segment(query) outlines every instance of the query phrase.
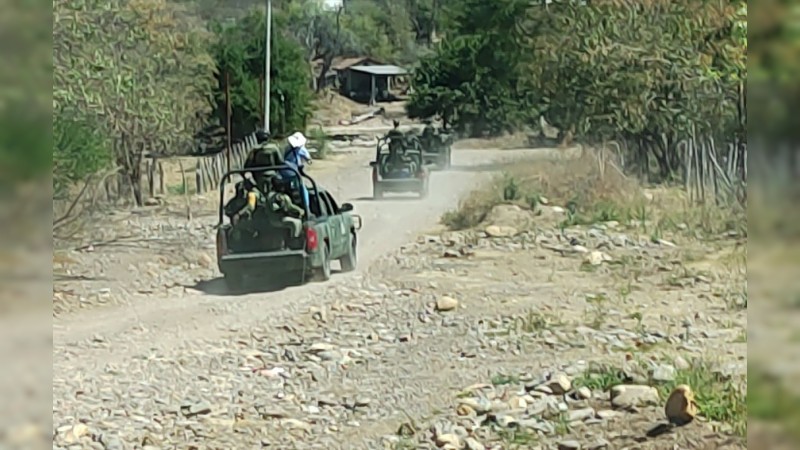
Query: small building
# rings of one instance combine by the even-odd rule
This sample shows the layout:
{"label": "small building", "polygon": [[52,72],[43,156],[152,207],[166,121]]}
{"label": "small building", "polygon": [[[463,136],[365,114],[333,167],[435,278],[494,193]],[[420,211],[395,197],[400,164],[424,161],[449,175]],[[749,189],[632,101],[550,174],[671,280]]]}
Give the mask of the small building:
{"label": "small building", "polygon": [[384,65],[384,62],[369,56],[361,56],[357,57],[337,57],[333,59],[331,67],[332,70],[338,72],[342,72],[354,66],[363,65]]}
{"label": "small building", "polygon": [[[347,94],[341,88],[345,78],[345,74],[350,67],[360,65],[380,65],[384,64],[383,62],[367,56],[360,56],[358,57],[337,57],[333,58],[332,62],[322,81],[325,87],[332,86],[339,90],[343,95]],[[313,62],[313,70],[315,78],[319,80],[323,64],[322,59],[318,59]]]}
{"label": "small building", "polygon": [[395,98],[392,92],[396,86],[395,80],[399,77],[404,77],[409,74],[406,69],[393,65],[372,65],[361,64],[351,66],[338,72],[339,86],[340,93],[354,100],[372,105],[380,101],[389,101]]}
{"label": "small building", "polygon": [[[401,67],[386,64],[382,61],[366,56],[358,57],[338,57],[333,59],[331,66],[321,81],[327,86],[335,86],[340,94],[353,100],[373,105],[377,102],[392,100],[396,91],[404,91],[407,87],[406,75],[408,75],[408,71]],[[314,65],[314,74],[319,80],[322,67],[322,60],[315,60]]]}

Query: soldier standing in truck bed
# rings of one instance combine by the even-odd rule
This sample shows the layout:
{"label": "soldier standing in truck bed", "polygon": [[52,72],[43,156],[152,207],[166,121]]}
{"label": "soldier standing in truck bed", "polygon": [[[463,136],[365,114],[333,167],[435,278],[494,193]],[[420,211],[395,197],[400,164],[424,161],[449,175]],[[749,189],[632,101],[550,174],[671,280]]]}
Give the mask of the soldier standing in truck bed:
{"label": "soldier standing in truck bed", "polygon": [[[232,221],[237,222],[242,218],[250,215],[255,207],[253,196],[257,199],[262,198],[264,194],[269,188],[269,179],[275,175],[273,171],[251,170],[252,181],[245,179],[237,183],[235,187],[236,195],[225,205],[225,211]],[[269,166],[278,166],[283,164],[282,153],[277,145],[269,142],[269,134],[259,129],[256,133],[257,145],[248,154],[244,163],[244,169],[252,169]]]}
{"label": "soldier standing in truck bed", "polygon": [[[245,169],[270,166],[280,166],[284,164],[283,153],[277,144],[269,142],[269,134],[260,129],[256,134],[258,145],[253,149],[249,153],[244,164]],[[259,188],[263,190],[268,189],[269,184],[269,180],[262,171],[254,171],[253,176],[257,183]]]}
{"label": "soldier standing in truck bed", "polygon": [[270,226],[278,228],[288,228],[294,238],[299,237],[302,231],[302,219],[305,214],[305,210],[294,204],[291,197],[287,192],[289,185],[286,181],[274,176],[271,180],[271,188],[267,194],[265,199],[266,209],[265,213]]}

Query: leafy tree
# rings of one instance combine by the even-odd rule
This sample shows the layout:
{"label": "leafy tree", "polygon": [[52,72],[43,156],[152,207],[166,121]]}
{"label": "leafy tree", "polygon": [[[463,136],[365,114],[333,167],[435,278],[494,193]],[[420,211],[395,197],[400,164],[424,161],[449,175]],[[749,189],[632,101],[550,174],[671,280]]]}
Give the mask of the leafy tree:
{"label": "leafy tree", "polygon": [[112,154],[108,151],[109,145],[109,139],[92,120],[82,116],[80,112],[66,110],[54,111],[53,118],[53,152],[52,156],[53,172],[53,200],[67,200],[70,188],[86,180],[109,165],[112,159]]}
{"label": "leafy tree", "polygon": [[39,180],[48,175],[51,168],[51,136],[49,132],[52,115],[52,103],[50,87],[52,83],[52,49],[50,43],[51,25],[39,19],[44,13],[42,4],[30,3],[7,5],[0,20],[0,39],[7,44],[3,48],[3,64],[0,68],[0,134],[0,201],[5,200],[5,194],[13,192],[18,183]]}
{"label": "leafy tree", "polygon": [[418,43],[424,43],[428,45],[433,45],[436,37],[441,33],[446,32],[447,24],[447,10],[448,5],[453,0],[407,0],[407,8],[411,25]]}
{"label": "leafy tree", "polygon": [[413,117],[443,116],[458,128],[471,130],[472,134],[494,134],[538,121],[540,113],[561,130],[587,141],[621,139],[633,144],[646,167],[652,156],[662,176],[668,176],[683,165],[677,143],[694,133],[726,138],[744,140],[744,115],[741,106],[745,67],[746,39],[742,25],[746,11],[743,2],[692,2],[608,0],[551,3],[548,7],[511,0],[490,3],[471,0],[453,0],[446,9],[447,37],[432,56],[423,58],[414,74],[415,91],[407,109]]}
{"label": "leafy tree", "polygon": [[346,4],[341,20],[343,26],[355,35],[364,53],[375,58],[394,62],[398,49],[398,36],[402,34],[407,23],[407,17],[401,15],[399,19],[391,14],[398,14],[386,8],[376,0],[349,0]]}
{"label": "leafy tree", "polygon": [[[800,129],[796,125],[800,102],[800,84],[796,75],[800,72],[800,35],[797,31],[796,14],[791,11],[796,7],[792,3],[778,0],[764,0],[747,15],[747,21],[745,25],[749,24],[749,38],[751,42],[747,56],[748,65],[753,72],[748,84],[748,93],[755,101],[750,102],[750,116],[759,121],[750,131],[754,137],[795,145],[800,139]],[[759,150],[763,151],[778,150],[779,145],[771,145]]]}
{"label": "leafy tree", "polygon": [[52,135],[49,131],[48,122],[52,117],[45,108],[38,105],[32,106],[30,102],[19,99],[13,99],[5,101],[0,96],[0,198],[18,183],[33,180],[38,180],[47,174],[53,161],[51,157],[50,150],[52,143]]}
{"label": "leafy tree", "polygon": [[709,3],[652,2],[621,5],[611,2],[597,2],[590,7],[566,5],[551,8],[549,17],[534,40],[534,47],[548,50],[537,52],[530,71],[543,100],[543,108],[548,121],[563,130],[570,130],[580,137],[591,140],[622,139],[634,145],[645,166],[650,156],[655,158],[661,177],[670,176],[683,165],[677,147],[679,141],[693,134],[727,136],[744,129],[738,122],[740,83],[744,76],[744,52],[733,40],[736,7],[728,4],[721,8]]}
{"label": "leafy tree", "polygon": [[[193,20],[181,6],[164,0],[89,0],[75,1],[57,0],[54,4],[53,39],[54,43],[53,58],[55,66],[53,85],[53,106],[56,111],[80,111],[85,119],[107,134],[114,161],[119,167],[138,204],[142,204],[141,175],[142,160],[146,152],[173,153],[184,151],[192,144],[194,134],[204,123],[210,109],[209,95],[213,85],[213,61],[207,53],[209,36],[202,25]],[[56,148],[55,154],[64,151]]]}
{"label": "leafy tree", "polygon": [[516,0],[501,0],[490,4],[479,0],[463,0],[448,13],[455,26],[450,37],[441,44],[432,55],[422,58],[414,74],[412,82],[415,89],[407,107],[410,117],[424,117],[439,116],[459,130],[468,132],[473,135],[494,135],[517,128],[531,116],[535,102],[534,94],[525,71],[526,56],[520,52],[520,44],[523,39],[522,19],[527,8],[527,2]]}
{"label": "leafy tree", "polygon": [[[232,24],[218,23],[213,27],[219,38],[213,49],[217,63],[219,88],[216,95],[216,113],[224,124],[225,106],[224,89],[226,72],[230,79],[233,134],[238,137],[248,134],[258,127],[262,119],[261,81],[264,77],[265,31],[265,17],[263,11],[254,11]],[[270,128],[273,135],[282,135],[304,128],[311,111],[310,70],[302,46],[280,31],[287,29],[287,16],[279,12],[273,15],[273,26],[271,70],[271,94]]]}
{"label": "leafy tree", "polygon": [[306,58],[311,68],[315,61],[321,61],[317,77],[314,81],[314,88],[318,92],[325,87],[326,74],[330,71],[334,58],[338,56],[358,56],[364,51],[358,36],[349,29],[342,25],[342,14],[344,10],[341,6],[334,11],[326,10],[317,5],[308,6],[302,5],[288,5],[284,11],[289,18],[290,25],[289,30],[293,37],[302,45],[306,52]]}

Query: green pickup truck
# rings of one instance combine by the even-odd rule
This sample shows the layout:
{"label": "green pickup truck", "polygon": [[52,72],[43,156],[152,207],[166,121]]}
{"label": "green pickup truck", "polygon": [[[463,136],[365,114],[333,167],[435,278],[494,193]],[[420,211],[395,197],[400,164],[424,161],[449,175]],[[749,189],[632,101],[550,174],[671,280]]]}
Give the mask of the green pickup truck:
{"label": "green pickup truck", "polygon": [[453,136],[448,133],[436,130],[432,136],[420,137],[420,143],[425,164],[430,164],[440,170],[448,170],[451,166],[452,152]]}
{"label": "green pickup truck", "polygon": [[[230,290],[240,290],[251,280],[303,283],[310,279],[325,281],[331,278],[331,264],[335,259],[339,261],[343,272],[355,271],[357,263],[357,234],[362,225],[360,216],[353,214],[353,205],[349,203],[338,204],[332,194],[319,187],[313,179],[287,166],[270,166],[229,171],[220,182],[220,197],[219,220],[216,242],[218,266]],[[305,212],[302,222],[302,233],[297,239],[288,229],[269,226],[266,220],[258,220],[259,209],[254,210],[251,217],[232,223],[225,200],[225,187],[233,176],[238,174],[247,181],[246,174],[261,171],[291,170],[304,182],[309,194],[309,205],[303,205],[302,196],[298,188],[291,193],[295,204],[302,205]]]}

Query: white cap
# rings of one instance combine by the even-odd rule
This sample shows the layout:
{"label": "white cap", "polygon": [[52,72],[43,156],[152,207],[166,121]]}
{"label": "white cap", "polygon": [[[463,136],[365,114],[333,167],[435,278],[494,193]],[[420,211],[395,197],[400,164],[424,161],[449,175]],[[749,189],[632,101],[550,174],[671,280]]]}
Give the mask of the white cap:
{"label": "white cap", "polygon": [[298,131],[288,137],[288,143],[294,148],[298,148],[303,146],[307,143],[307,139],[302,133]]}

